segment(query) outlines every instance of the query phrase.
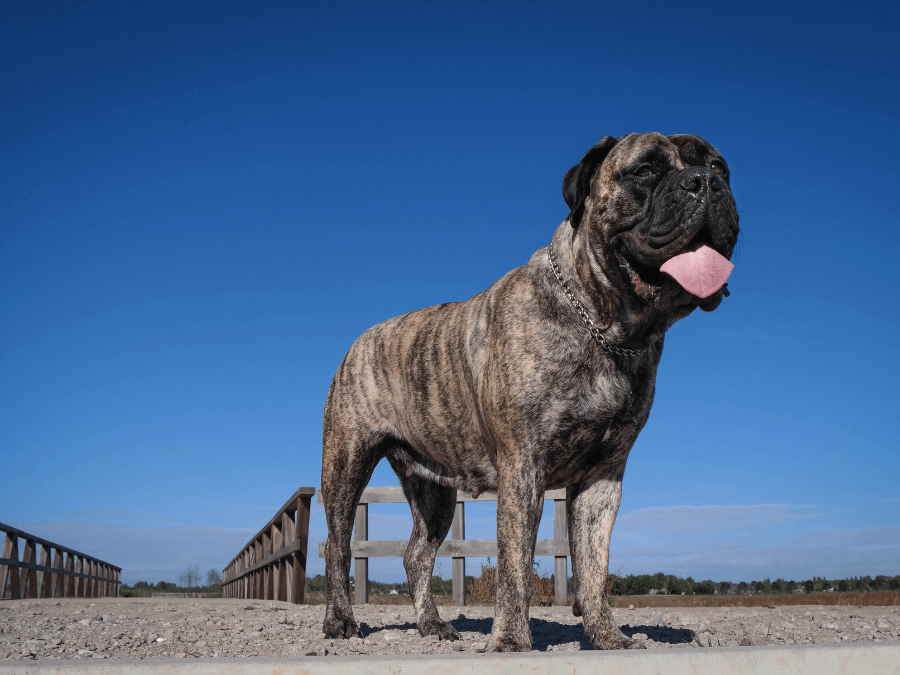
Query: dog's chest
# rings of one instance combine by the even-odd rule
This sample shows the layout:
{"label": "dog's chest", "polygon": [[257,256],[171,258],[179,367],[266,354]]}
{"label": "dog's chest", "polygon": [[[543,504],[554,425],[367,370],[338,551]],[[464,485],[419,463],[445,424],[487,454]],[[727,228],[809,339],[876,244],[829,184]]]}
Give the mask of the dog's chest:
{"label": "dog's chest", "polygon": [[655,367],[624,370],[609,368],[574,379],[570,382],[569,395],[554,403],[555,419],[547,419],[548,436],[545,440],[545,460],[552,483],[567,484],[580,479],[585,473],[601,463],[624,461],[639,432],[647,421],[652,404],[655,385]]}

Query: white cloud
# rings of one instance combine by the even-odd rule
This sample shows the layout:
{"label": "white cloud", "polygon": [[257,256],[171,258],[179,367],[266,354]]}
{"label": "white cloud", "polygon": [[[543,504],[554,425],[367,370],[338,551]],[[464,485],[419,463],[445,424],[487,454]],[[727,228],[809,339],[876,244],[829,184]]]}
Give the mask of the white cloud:
{"label": "white cloud", "polygon": [[614,533],[611,557],[611,570],[621,569],[622,574],[654,573],[659,571],[702,579],[741,581],[782,578],[800,580],[821,576],[834,579],[857,575],[897,574],[897,562],[900,558],[900,527],[863,530],[824,530],[796,534],[781,541],[771,540],[753,544],[733,539],[685,543],[664,542],[657,545],[634,546],[618,541]]}
{"label": "white cloud", "polygon": [[787,504],[758,504],[756,505],[719,505],[693,506],[685,505],[639,509],[626,514],[620,514],[617,520],[617,528],[624,534],[633,531],[642,531],[671,534],[684,533],[707,533],[719,531],[734,531],[765,527],[774,524],[781,524],[816,518],[821,514],[812,512],[809,507]]}

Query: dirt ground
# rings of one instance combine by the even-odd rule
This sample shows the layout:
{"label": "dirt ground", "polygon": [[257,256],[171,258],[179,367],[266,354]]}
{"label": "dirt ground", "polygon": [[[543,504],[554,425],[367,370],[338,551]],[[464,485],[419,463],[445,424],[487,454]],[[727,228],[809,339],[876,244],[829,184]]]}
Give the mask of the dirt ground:
{"label": "dirt ground", "polygon": [[[459,641],[438,641],[435,636],[421,637],[416,630],[411,606],[368,605],[354,608],[365,638],[326,640],[321,631],[324,605],[294,605],[282,602],[222,599],[112,598],[86,599],[0,601],[0,659],[167,658],[380,654],[412,654],[478,652],[485,648],[493,620],[493,607],[440,607],[441,617],[452,622],[462,637]],[[776,644],[820,644],[840,642],[900,641],[900,611],[899,607],[796,606],[775,607],[723,607],[614,609],[615,616],[625,634],[645,642],[649,649]],[[535,651],[589,649],[580,618],[572,616],[570,607],[532,607],[530,623]]]}

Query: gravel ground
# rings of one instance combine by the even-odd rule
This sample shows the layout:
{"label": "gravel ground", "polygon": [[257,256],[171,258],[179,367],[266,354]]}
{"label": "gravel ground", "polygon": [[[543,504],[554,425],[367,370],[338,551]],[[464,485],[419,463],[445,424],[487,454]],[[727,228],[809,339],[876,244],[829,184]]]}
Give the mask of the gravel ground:
{"label": "gravel ground", "polygon": [[[450,619],[462,638],[452,642],[418,636],[411,606],[372,605],[355,608],[356,620],[361,623],[365,639],[325,640],[321,630],[324,605],[294,605],[282,602],[208,599],[112,598],[104,599],[1,601],[0,606],[0,659],[165,658],[383,654],[412,654],[476,652],[484,650],[493,620],[493,607],[439,607],[442,618]],[[614,609],[614,613],[625,634],[644,641],[649,649],[772,644],[819,644],[841,642],[900,641],[900,607],[791,606],[772,608],[688,608]],[[531,628],[536,651],[589,649],[582,625],[568,607],[531,608]]]}

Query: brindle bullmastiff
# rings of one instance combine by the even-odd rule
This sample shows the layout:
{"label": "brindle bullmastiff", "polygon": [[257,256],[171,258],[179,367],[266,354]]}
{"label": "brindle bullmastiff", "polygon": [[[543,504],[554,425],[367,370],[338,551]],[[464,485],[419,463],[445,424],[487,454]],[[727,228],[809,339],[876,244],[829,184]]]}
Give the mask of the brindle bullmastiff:
{"label": "brindle bullmastiff", "polygon": [[549,245],[471,300],[422,309],[373,326],[354,343],[334,377],[324,410],[322,490],[329,534],[326,545],[327,608],[323,629],[329,638],[358,634],[349,598],[350,537],[357,503],[377,463],[386,457],[400,480],[415,523],[404,559],[420,634],[458,639],[455,629],[439,617],[429,585],[436,554],[451,525],[457,492],[497,492],[497,560],[496,615],[488,650],[529,651],[532,647],[528,611],[532,582],[532,561],[545,490],[565,487],[576,613],[583,615],[586,636],[597,649],[634,648],[642,645],[626,637],[615,624],[606,596],[610,536],[620,501],[623,472],[630,449],[648,417],[654,395],[656,373],[667,329],[698,307],[711,312],[727,294],[725,282],[738,233],[738,217],[725,160],[711,144],[695,136],[651,133],[602,138],[564,177],[563,194],[571,213],[555,232]]}

